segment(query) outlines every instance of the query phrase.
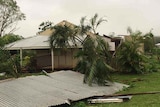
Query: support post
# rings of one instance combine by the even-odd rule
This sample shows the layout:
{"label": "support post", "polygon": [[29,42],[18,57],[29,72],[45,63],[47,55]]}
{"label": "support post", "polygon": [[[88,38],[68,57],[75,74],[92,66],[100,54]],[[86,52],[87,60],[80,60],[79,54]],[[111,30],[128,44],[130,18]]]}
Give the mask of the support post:
{"label": "support post", "polygon": [[54,71],[54,52],[52,47],[51,50],[51,61],[52,67],[52,71]]}
{"label": "support post", "polygon": [[20,48],[20,65],[22,69],[22,63],[23,57],[22,48]]}

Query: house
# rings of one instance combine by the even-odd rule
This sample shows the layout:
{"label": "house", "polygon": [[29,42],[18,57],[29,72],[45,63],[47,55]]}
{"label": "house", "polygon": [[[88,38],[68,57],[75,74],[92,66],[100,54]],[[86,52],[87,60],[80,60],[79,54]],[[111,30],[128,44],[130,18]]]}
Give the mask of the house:
{"label": "house", "polygon": [[[36,55],[36,60],[37,64],[36,64],[38,68],[45,69],[62,69],[60,68],[66,69],[70,69],[76,66],[76,62],[77,62],[75,58],[74,59],[74,55],[78,50],[78,48],[70,48],[65,52],[61,51],[60,52],[58,48],[54,50],[52,50],[50,49],[49,40],[49,36],[39,35],[35,35],[37,36],[34,36],[17,41],[10,44],[6,45],[6,49],[11,51],[18,50],[20,51],[21,64],[22,66],[22,60],[24,56],[23,55],[23,50],[30,50],[35,51]],[[81,48],[80,46],[79,48]]]}
{"label": "house", "polygon": [[108,43],[110,47],[110,51],[113,53],[118,47],[123,40],[121,37],[112,37],[105,35],[104,34],[102,38]]}
{"label": "house", "polygon": [[[23,50],[34,50],[36,54],[36,64],[38,68],[43,69],[53,69],[51,70],[58,69],[71,69],[75,67],[77,62],[77,59],[74,58],[75,53],[80,49],[82,48],[81,43],[78,41],[76,41],[78,45],[76,46],[78,47],[72,46],[75,44],[71,41],[69,42],[71,47],[68,48],[67,51],[60,51],[60,49],[58,48],[54,49],[50,49],[49,40],[50,35],[54,32],[54,29],[48,29],[42,32],[41,32],[35,36],[29,37],[15,42],[10,44],[6,45],[6,49],[11,51],[15,50],[19,50],[20,52],[21,66],[22,64],[22,60],[24,56],[23,55]],[[111,51],[115,51],[115,43],[111,41],[111,38],[104,37],[102,36],[103,39],[109,44],[110,48]],[[66,25],[72,27],[76,26],[75,25],[67,21],[63,20],[63,21],[59,23],[56,25],[54,26],[62,26]],[[84,38],[82,37],[82,39],[86,39]]]}

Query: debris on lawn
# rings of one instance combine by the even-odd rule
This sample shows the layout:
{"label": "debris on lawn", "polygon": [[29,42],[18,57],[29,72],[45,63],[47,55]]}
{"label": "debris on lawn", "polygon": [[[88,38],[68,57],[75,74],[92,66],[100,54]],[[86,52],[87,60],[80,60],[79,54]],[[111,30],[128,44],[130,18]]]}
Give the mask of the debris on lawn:
{"label": "debris on lawn", "polygon": [[99,103],[111,103],[115,102],[115,103],[128,101],[129,100],[133,97],[131,96],[118,96],[114,97],[110,97],[106,98],[101,97],[103,98],[89,99],[88,102],[92,104]]}
{"label": "debris on lawn", "polygon": [[88,102],[88,103],[92,104],[101,103],[111,103],[116,102],[116,103],[120,102],[124,102],[129,101],[132,97],[134,95],[138,95],[153,94],[160,94],[160,91],[154,91],[152,92],[142,92],[136,93],[122,94],[117,94],[109,95],[99,96],[95,96],[87,100]]}

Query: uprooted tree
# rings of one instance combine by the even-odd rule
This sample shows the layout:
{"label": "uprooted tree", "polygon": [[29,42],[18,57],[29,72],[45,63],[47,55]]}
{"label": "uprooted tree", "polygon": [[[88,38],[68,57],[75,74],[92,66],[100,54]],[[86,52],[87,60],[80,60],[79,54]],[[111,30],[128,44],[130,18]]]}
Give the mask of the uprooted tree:
{"label": "uprooted tree", "polygon": [[7,29],[8,31],[9,29],[9,33],[14,32],[12,31],[16,30],[16,25],[18,21],[26,19],[25,18],[25,17],[24,13],[21,12],[19,6],[18,6],[16,1],[12,0],[0,0],[0,37],[4,35]]}

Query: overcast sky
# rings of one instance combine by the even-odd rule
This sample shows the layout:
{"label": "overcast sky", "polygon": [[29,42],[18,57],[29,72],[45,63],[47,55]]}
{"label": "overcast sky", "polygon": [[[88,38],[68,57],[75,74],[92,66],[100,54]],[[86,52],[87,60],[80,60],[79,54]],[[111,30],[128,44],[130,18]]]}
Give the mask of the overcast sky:
{"label": "overcast sky", "polygon": [[66,20],[75,24],[79,25],[80,18],[86,15],[88,19],[92,17],[96,13],[98,13],[100,17],[104,17],[105,16],[107,18],[108,22],[104,23],[101,24],[97,30],[100,34],[105,34],[107,35],[111,33],[111,32],[115,32],[116,35],[127,34],[126,30],[129,25],[133,30],[139,30],[143,32],[144,33],[148,32],[153,28],[152,32],[156,35],[160,35],[160,13],[159,15],[160,7],[160,0],[16,0],[21,10],[26,16],[26,20],[24,21],[19,22],[17,27],[19,28],[15,33],[23,36],[26,37],[35,35],[38,31],[38,27],[41,22],[46,21],[51,21],[55,24],[56,24],[63,20]]}

